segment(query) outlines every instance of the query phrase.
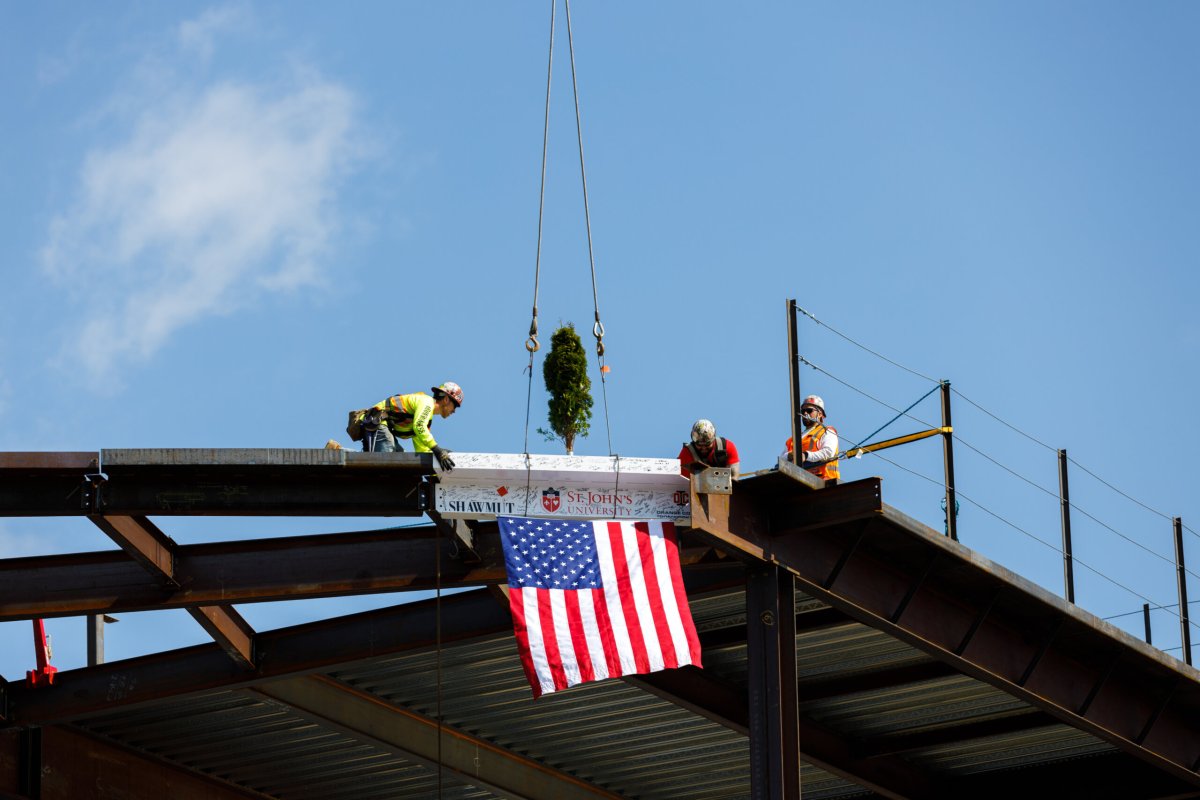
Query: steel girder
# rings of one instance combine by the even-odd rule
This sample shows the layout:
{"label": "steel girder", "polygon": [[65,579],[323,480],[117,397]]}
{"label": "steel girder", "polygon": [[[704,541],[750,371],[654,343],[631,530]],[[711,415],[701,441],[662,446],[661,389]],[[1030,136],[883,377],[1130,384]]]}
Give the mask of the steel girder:
{"label": "steel girder", "polygon": [[[255,669],[243,671],[215,644],[203,645],[57,673],[55,686],[36,690],[24,682],[7,684],[7,708],[0,713],[0,719],[11,725],[42,725],[105,713],[118,706],[132,706],[160,699],[220,688],[235,688],[358,662],[368,658],[432,646],[437,636],[437,604],[433,601],[423,601],[287,628],[254,634]],[[448,596],[441,599],[441,639],[444,643],[511,632],[511,617],[485,590]]]}
{"label": "steel girder", "polygon": [[619,796],[578,778],[454,728],[438,724],[436,720],[396,706],[381,698],[325,676],[313,675],[259,684],[249,690],[279,702],[299,715],[350,733],[356,737],[434,769],[440,765],[459,779],[506,797],[531,800],[554,797],[563,800],[617,800]]}
{"label": "steel girder", "polygon": [[1200,712],[1200,673],[883,504],[878,478],[816,490],[782,464],[778,474],[739,482],[733,495],[692,496],[692,528],[708,533],[715,543],[750,560],[763,559],[788,568],[807,594],[952,666],[957,670],[1020,699],[1060,721],[1091,734],[1193,786],[1200,786],[1200,740],[1194,722]]}
{"label": "steel girder", "polygon": [[[167,609],[412,590],[430,590],[438,586],[437,549],[441,549],[441,587],[474,587],[504,583],[506,576],[494,523],[475,532],[475,562],[455,556],[455,544],[435,526],[184,545],[159,541],[152,558],[111,551],[0,560],[0,621]],[[686,581],[694,585],[703,574],[724,572],[732,583],[740,583],[740,564],[730,560],[710,562],[712,550],[708,545],[681,549]],[[96,517],[100,521],[122,519],[141,527],[151,524],[143,517],[109,517]],[[161,560],[156,579],[148,580],[146,561]]]}
{"label": "steel girder", "polygon": [[430,488],[425,477],[434,474],[431,455],[411,453],[360,453],[342,450],[288,449],[119,449],[88,453],[0,453],[0,516],[60,516],[98,513],[108,515],[236,515],[419,516],[430,507]]}

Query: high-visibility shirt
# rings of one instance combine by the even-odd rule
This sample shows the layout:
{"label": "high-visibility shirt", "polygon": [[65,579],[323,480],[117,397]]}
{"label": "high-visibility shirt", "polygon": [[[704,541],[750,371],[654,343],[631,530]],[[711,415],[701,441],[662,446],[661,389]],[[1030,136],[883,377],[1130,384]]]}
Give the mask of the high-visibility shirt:
{"label": "high-visibility shirt", "polygon": [[434,399],[423,392],[401,395],[394,395],[376,404],[371,408],[384,411],[383,420],[396,437],[412,440],[415,452],[431,452],[437,444],[430,431],[434,413]]}
{"label": "high-visibility shirt", "polygon": [[[801,441],[801,450],[806,454],[806,460],[810,462],[824,462],[811,467],[804,467],[811,473],[825,480],[840,479],[840,473],[837,458],[839,442],[836,430],[822,424],[817,424],[804,432]],[[786,444],[786,453],[790,456],[793,450],[793,439],[789,437]]]}

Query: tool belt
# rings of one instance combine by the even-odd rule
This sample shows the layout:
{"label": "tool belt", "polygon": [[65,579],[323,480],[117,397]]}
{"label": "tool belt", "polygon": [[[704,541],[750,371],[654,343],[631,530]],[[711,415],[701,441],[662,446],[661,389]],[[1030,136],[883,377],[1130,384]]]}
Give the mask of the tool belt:
{"label": "tool belt", "polygon": [[352,441],[361,441],[365,432],[373,432],[378,429],[384,414],[380,409],[363,409],[349,412],[348,423],[346,430]]}
{"label": "tool belt", "polygon": [[390,414],[386,411],[381,409],[372,408],[353,411],[349,412],[348,423],[346,430],[352,441],[361,441],[365,433],[373,433],[385,422],[395,435],[405,438],[411,438],[412,431],[403,432],[396,429],[397,426],[412,422],[414,416],[408,413]]}

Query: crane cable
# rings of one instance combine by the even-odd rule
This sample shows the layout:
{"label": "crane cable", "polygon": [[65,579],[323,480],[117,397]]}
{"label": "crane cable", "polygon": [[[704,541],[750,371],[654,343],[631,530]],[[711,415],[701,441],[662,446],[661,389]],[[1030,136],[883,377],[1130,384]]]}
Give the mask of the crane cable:
{"label": "crane cable", "polygon": [[[571,72],[585,221],[594,305],[594,322],[592,333],[596,340],[596,352],[601,384],[609,455],[613,455],[611,428],[607,399],[607,375],[609,368],[605,363],[604,327],[599,310],[597,276],[591,225],[582,132],[581,115],[573,45],[573,34],[569,0],[564,0],[566,14]],[[537,252],[535,263],[535,278],[533,311],[529,337],[525,345],[530,355],[528,368],[529,382],[525,434],[525,452],[528,456],[528,438],[534,354],[540,347],[537,337],[537,304],[544,209],[545,181],[547,162],[549,120],[555,20],[557,0],[552,0],[550,37],[544,124],[541,183],[539,204]]]}
{"label": "crane cable", "polygon": [[538,337],[538,295],[544,212],[545,183],[547,167],[549,120],[554,43],[556,0],[551,0],[551,16],[544,119],[541,178],[539,198],[533,303],[531,325],[525,346],[529,354],[527,400],[524,449],[527,462],[529,454],[528,439],[534,355],[540,348]]}

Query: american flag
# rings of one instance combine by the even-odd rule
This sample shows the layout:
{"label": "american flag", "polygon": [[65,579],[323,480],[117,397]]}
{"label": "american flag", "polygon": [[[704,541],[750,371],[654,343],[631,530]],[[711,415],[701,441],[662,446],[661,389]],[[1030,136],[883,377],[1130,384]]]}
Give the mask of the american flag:
{"label": "american flag", "polygon": [[535,697],[581,683],[629,674],[646,673],[691,664],[701,667],[701,651],[682,582],[675,528],[670,521],[585,521],[502,517],[498,517],[507,568],[510,606],[522,662]]}

